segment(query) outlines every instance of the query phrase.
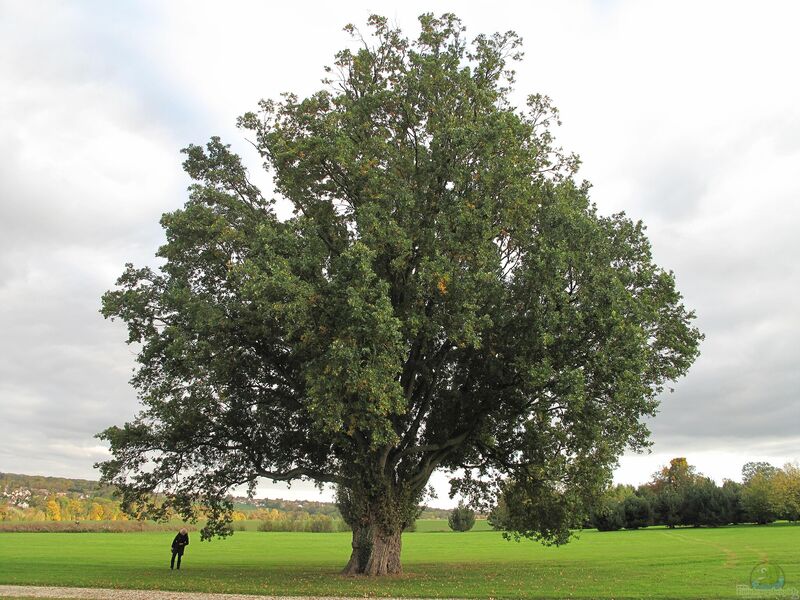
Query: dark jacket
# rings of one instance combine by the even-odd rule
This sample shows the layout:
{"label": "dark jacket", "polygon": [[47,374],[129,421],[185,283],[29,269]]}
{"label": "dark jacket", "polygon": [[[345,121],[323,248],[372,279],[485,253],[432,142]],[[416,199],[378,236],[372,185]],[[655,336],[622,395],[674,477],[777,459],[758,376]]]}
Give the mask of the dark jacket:
{"label": "dark jacket", "polygon": [[178,533],[174,539],[172,543],[172,551],[183,555],[184,548],[189,544],[189,538],[188,534],[184,534]]}

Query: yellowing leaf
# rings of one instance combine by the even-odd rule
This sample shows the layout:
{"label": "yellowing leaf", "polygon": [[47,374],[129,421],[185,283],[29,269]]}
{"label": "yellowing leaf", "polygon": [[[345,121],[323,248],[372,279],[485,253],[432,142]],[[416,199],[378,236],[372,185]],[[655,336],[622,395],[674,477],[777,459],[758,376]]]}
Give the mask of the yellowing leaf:
{"label": "yellowing leaf", "polygon": [[446,281],[444,277],[441,277],[437,283],[437,287],[441,295],[445,295],[447,292],[447,285]]}

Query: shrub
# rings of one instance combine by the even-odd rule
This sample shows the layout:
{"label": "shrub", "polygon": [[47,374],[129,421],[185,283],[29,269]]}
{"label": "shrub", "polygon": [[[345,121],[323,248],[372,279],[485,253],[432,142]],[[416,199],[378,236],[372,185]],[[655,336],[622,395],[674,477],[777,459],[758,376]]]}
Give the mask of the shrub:
{"label": "shrub", "polygon": [[458,507],[454,508],[448,519],[448,524],[453,531],[468,531],[473,528],[475,521],[475,512],[461,503],[459,503]]}

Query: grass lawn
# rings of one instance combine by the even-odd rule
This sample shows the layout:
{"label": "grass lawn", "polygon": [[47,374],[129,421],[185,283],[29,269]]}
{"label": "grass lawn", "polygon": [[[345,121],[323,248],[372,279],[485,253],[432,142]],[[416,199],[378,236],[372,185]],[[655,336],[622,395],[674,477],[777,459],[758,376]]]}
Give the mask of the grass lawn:
{"label": "grass lawn", "polygon": [[563,548],[547,548],[533,542],[507,542],[495,531],[473,531],[465,533],[434,532],[440,525],[422,522],[417,532],[403,535],[404,575],[377,579],[338,575],[349,555],[349,533],[286,533],[238,532],[231,538],[201,544],[196,533],[186,553],[182,571],[168,570],[172,534],[155,532],[118,534],[0,533],[0,584],[127,588],[290,595],[400,596],[526,598],[578,597],[585,598],[735,598],[737,585],[749,585],[750,570],[765,559],[784,568],[787,588],[800,588],[800,526],[786,525],[725,527],[717,529],[648,529],[639,531],[597,532],[589,529]]}

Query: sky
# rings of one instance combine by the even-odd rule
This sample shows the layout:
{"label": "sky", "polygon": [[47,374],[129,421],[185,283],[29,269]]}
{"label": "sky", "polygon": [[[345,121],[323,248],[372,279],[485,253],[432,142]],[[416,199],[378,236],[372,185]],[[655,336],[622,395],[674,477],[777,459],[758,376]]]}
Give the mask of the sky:
{"label": "sky", "polygon": [[[798,315],[800,231],[800,81],[797,75],[799,4],[794,2],[572,1],[491,2],[165,2],[0,0],[0,471],[97,479],[92,465],[108,455],[94,433],[133,418],[138,402],[129,382],[136,350],[125,345],[124,324],[105,321],[99,314],[101,293],[111,288],[126,262],[155,265],[154,253],[163,240],[159,215],[181,207],[187,196],[179,149],[218,134],[242,156],[257,185],[271,193],[271,179],[235,124],[236,117],[286,90],[306,95],[317,90],[335,51],[353,44],[341,27],[350,22],[363,26],[370,13],[382,13],[414,37],[419,13],[456,12],[471,35],[514,29],[524,40],[525,59],[517,66],[516,103],[531,93],[546,93],[560,109],[563,125],[555,131],[559,145],[582,156],[581,178],[592,182],[592,198],[603,215],[621,211],[646,223],[657,264],[675,271],[678,285],[706,337],[696,364],[662,399],[660,413],[650,421],[652,453],[622,456],[615,481],[639,485],[672,457],[683,456],[714,480],[739,479],[743,462],[764,459],[778,465],[800,459],[800,319]],[[316,489],[303,482],[292,487],[263,483],[258,494],[286,498],[317,498]],[[450,506],[445,474],[436,474],[437,506]]]}

